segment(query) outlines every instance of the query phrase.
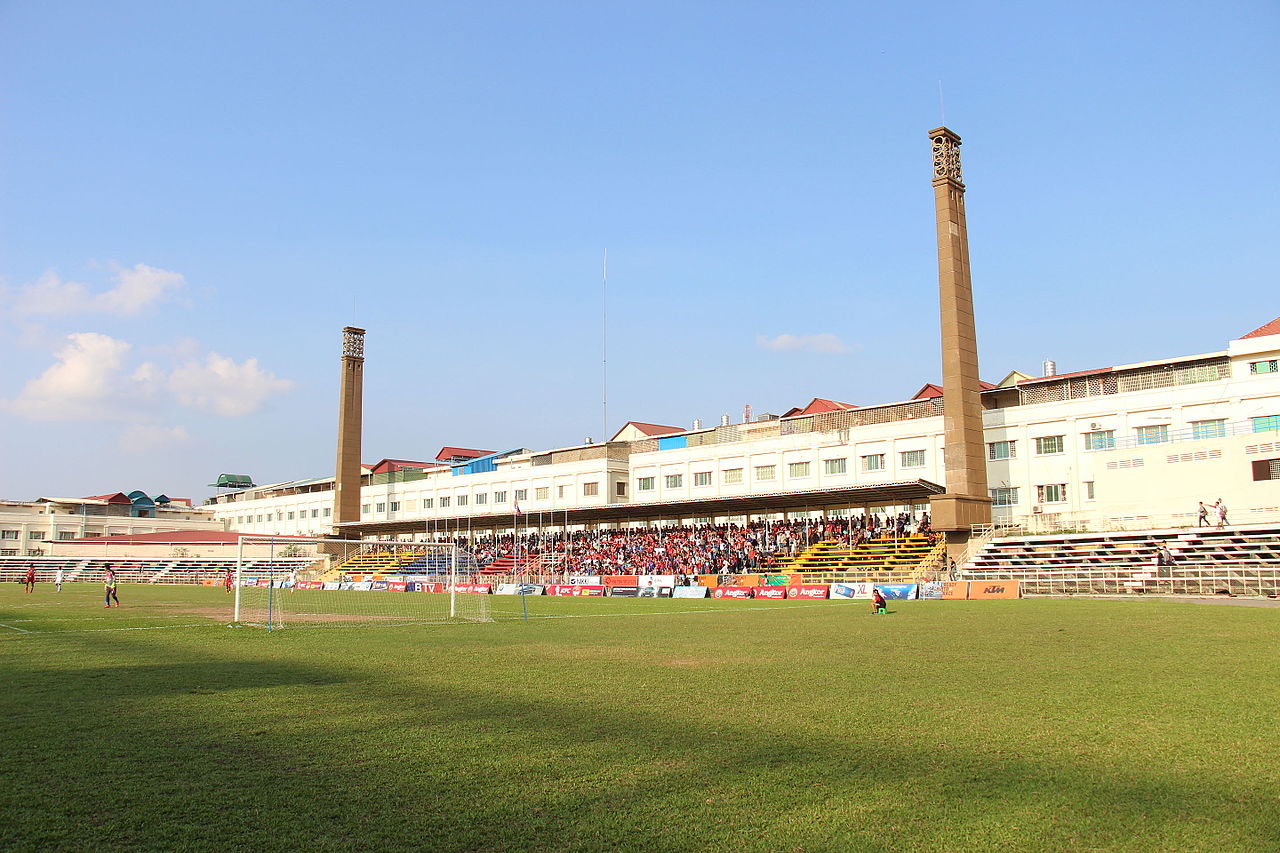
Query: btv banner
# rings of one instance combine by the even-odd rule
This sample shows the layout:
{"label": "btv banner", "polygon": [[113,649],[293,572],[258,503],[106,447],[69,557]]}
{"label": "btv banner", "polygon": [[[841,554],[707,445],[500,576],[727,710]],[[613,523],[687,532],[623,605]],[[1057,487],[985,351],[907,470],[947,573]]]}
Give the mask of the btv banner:
{"label": "btv banner", "polygon": [[824,584],[808,584],[791,586],[787,588],[787,599],[800,599],[823,600],[827,598],[828,590],[828,586]]}
{"label": "btv banner", "polygon": [[862,582],[855,583],[836,583],[830,585],[830,598],[835,599],[863,599],[868,600],[872,598],[874,584]]}

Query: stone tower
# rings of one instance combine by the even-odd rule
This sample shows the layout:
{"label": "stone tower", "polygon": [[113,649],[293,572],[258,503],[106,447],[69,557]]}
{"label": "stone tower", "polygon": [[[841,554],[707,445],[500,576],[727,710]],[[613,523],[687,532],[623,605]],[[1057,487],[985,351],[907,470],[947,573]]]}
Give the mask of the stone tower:
{"label": "stone tower", "polygon": [[965,192],[960,163],[960,137],[944,126],[929,132],[932,148],[938,254],[944,418],[944,459],[947,493],[932,498],[932,522],[935,529],[946,532],[948,543],[957,547],[967,541],[972,526],[991,522],[991,501],[988,490],[978,361],[964,201]]}
{"label": "stone tower", "polygon": [[333,519],[334,525],[360,521],[362,406],[365,329],[348,326],[343,329],[343,344],[341,373],[335,493]]}

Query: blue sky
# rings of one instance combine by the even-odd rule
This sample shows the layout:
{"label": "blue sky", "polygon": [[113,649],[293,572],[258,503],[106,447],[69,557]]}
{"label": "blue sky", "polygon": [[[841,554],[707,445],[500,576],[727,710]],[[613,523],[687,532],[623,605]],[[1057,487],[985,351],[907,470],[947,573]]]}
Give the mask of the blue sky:
{"label": "blue sky", "polygon": [[678,424],[788,408],[818,395],[863,404],[903,399],[939,375],[933,214],[927,131],[940,123],[939,79],[947,124],[962,136],[982,374],[990,380],[1054,357],[1063,371],[1208,351],[1280,314],[1275,268],[1280,8],[1274,2],[1033,4],[671,3],[7,3],[0,13],[0,443],[0,498],[137,489],[200,497],[219,472],[248,472],[260,482],[332,473],[340,327],[367,327],[365,458],[429,458],[443,444],[491,448],[564,446],[601,435],[601,253],[609,249],[609,431],[629,419]]}

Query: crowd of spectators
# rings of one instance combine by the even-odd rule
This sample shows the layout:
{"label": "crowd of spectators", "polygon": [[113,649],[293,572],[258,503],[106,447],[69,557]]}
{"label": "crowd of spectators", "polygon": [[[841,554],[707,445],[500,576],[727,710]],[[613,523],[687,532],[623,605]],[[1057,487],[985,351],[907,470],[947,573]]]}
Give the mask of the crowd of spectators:
{"label": "crowd of spectators", "polygon": [[782,560],[798,555],[805,547],[820,541],[835,540],[850,548],[880,536],[932,535],[927,511],[917,516],[904,512],[896,516],[871,514],[784,521],[758,521],[745,524],[678,526],[570,531],[547,530],[514,536],[468,538],[464,536],[452,541],[471,552],[479,566],[486,567],[508,557],[525,564],[536,563],[558,572],[585,575],[642,574],[668,575],[731,574],[766,571]]}

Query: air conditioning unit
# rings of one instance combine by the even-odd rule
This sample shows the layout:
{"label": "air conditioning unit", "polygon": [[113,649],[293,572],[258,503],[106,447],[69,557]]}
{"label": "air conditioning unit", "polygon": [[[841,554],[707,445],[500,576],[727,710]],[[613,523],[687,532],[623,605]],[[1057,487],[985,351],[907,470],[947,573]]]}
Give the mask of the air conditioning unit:
{"label": "air conditioning unit", "polygon": [[1099,423],[1095,422],[1094,422],[1090,424],[1090,428],[1091,430],[1095,430],[1099,429],[1100,425]]}
{"label": "air conditioning unit", "polygon": [[1033,514],[1041,514],[1043,511],[1041,505],[1034,505],[1031,510]]}

